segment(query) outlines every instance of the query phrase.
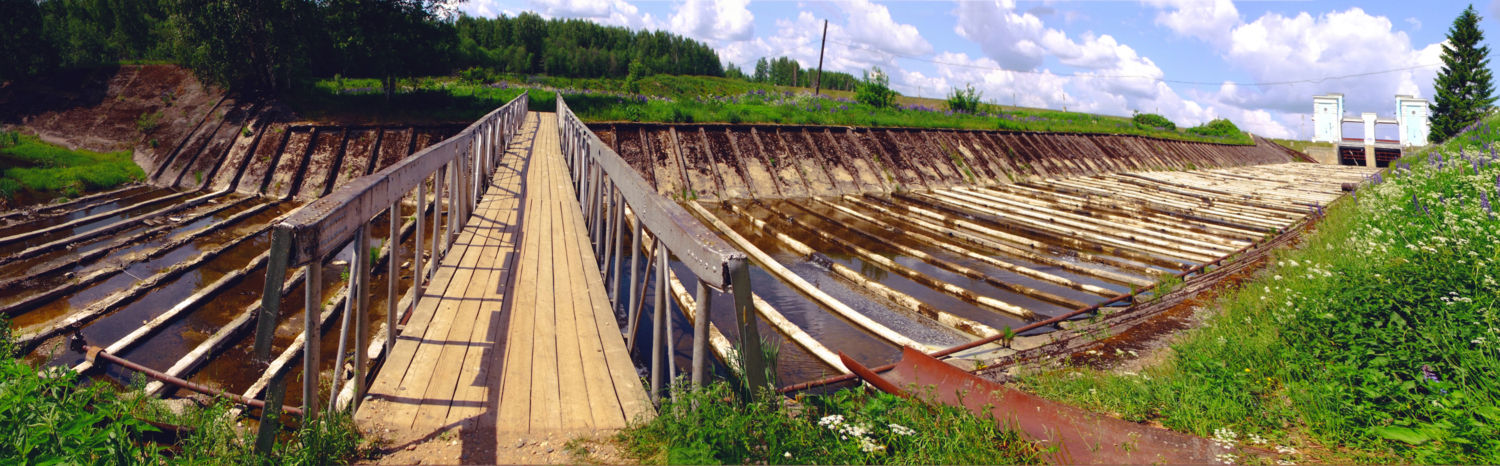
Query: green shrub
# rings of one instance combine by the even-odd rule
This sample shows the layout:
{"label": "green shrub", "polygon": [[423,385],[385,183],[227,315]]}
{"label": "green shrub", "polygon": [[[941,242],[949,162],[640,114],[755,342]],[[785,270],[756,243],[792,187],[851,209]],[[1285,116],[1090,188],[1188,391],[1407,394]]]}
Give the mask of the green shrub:
{"label": "green shrub", "polygon": [[1215,119],[1205,124],[1187,129],[1188,133],[1201,136],[1222,138],[1235,137],[1241,135],[1241,133],[1237,126],[1227,119]]}
{"label": "green shrub", "polygon": [[[229,405],[221,402],[205,408],[190,406],[176,414],[135,386],[129,391],[119,392],[109,383],[83,383],[78,374],[65,367],[36,367],[11,357],[14,353],[8,322],[0,318],[0,434],[0,464],[88,464],[111,465],[148,464],[260,464],[303,465],[346,464],[367,455],[351,416],[346,413],[327,415],[300,428],[290,440],[280,442],[268,457],[252,452],[254,430],[241,433],[236,420],[228,416]],[[148,442],[147,434],[159,431],[142,419],[193,427],[172,446]]]}
{"label": "green shrub", "polygon": [[163,115],[161,111],[149,112],[144,113],[137,119],[136,124],[139,131],[143,134],[147,134],[157,128]]}
{"label": "green shrub", "polygon": [[954,88],[949,94],[946,100],[949,110],[956,112],[960,112],[972,114],[978,113],[981,103],[982,92],[973,88],[972,84],[966,84],[965,89],[960,89]]}
{"label": "green shrub", "polygon": [[1136,113],[1132,119],[1133,122],[1146,128],[1160,128],[1168,130],[1176,130],[1176,125],[1168,119],[1158,114],[1152,113]]}
{"label": "green shrub", "polygon": [[856,101],[877,108],[887,108],[893,105],[896,94],[889,86],[889,77],[878,67],[874,67],[872,71],[865,71],[863,80],[856,91]]}
{"label": "green shrub", "polygon": [[491,71],[485,68],[472,67],[468,69],[460,71],[459,76],[461,82],[472,84],[486,84],[495,81]]}

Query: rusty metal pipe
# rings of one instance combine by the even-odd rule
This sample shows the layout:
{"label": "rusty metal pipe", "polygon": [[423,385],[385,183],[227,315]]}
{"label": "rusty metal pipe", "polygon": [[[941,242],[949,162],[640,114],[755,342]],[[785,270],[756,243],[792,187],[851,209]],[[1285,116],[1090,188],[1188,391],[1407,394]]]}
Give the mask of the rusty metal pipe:
{"label": "rusty metal pipe", "polygon": [[[95,346],[83,346],[85,353],[88,360],[97,366],[97,358],[102,358],[107,361],[144,374],[158,381],[196,392],[229,400],[241,404],[256,408],[265,409],[265,402],[214,389],[165,374],[105,352],[103,348]],[[298,407],[283,407],[281,411],[301,416],[304,412]]]}

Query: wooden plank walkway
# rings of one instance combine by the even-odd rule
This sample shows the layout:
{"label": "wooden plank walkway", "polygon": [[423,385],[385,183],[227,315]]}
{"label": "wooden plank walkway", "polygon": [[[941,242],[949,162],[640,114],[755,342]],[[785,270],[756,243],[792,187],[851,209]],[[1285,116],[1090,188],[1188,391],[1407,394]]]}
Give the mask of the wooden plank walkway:
{"label": "wooden plank walkway", "polygon": [[624,428],[631,419],[652,414],[652,407],[627,352],[600,276],[558,143],[555,113],[531,113],[504,157],[486,195],[446,257],[369,390],[370,398],[355,416],[362,430],[384,436],[397,448],[436,439],[446,431],[459,430],[466,452],[493,451],[496,442],[513,442],[518,436],[550,433],[579,434]]}

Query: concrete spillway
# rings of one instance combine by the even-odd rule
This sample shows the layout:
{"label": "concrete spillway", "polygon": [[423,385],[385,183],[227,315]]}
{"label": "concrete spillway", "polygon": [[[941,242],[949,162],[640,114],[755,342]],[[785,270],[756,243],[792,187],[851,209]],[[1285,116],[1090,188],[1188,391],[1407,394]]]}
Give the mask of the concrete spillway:
{"label": "concrete spillway", "polygon": [[[777,271],[757,266],[752,274],[757,294],[795,326],[826,346],[874,363],[897,356],[890,335],[936,348],[950,346],[1087,305],[1221,255],[1301,219],[1311,205],[1326,203],[1338,195],[1337,182],[1356,181],[1364,173],[1299,163],[1296,155],[1262,140],[1250,147],[1111,135],[829,127],[604,123],[591,128],[663,195],[701,205],[733,234],[882,329],[879,333],[837,314],[792,286]],[[193,127],[141,157],[151,184],[0,218],[0,312],[15,318],[32,358],[58,365],[79,366],[83,356],[52,350],[62,336],[77,332],[153,368],[255,397],[266,362],[248,357],[249,326],[263,284],[267,228],[299,206],[454,134],[461,126],[339,126],[289,123],[271,106],[225,99]],[[275,349],[295,348],[304,291],[293,275],[281,308]],[[782,370],[785,383],[827,374],[830,368],[810,350],[788,343]],[[344,298],[342,265],[329,262],[318,291],[330,303],[318,319],[332,323]],[[409,223],[398,236],[402,258],[412,254]],[[716,298],[714,320],[733,314]],[[415,201],[400,205],[402,219],[415,214]],[[410,287],[409,270],[402,270],[399,297]],[[102,374],[123,382],[130,374],[112,369]],[[379,221],[375,237],[388,238],[389,225]],[[330,365],[337,348],[324,339]]]}

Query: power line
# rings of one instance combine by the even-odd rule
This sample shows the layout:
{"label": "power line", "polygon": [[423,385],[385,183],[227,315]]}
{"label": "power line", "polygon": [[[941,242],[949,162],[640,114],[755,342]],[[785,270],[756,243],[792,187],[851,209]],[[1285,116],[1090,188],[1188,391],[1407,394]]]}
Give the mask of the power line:
{"label": "power line", "polygon": [[885,52],[857,45],[831,40],[835,44],[842,45],[848,48],[906,59],[942,65],[977,69],[1042,75],[1049,74],[1062,77],[1085,78],[1132,79],[1144,79],[1166,83],[1200,85],[1272,86],[1273,85],[1317,84],[1325,81],[1367,76],[1406,71],[1442,65],[1440,63],[1426,64],[1403,68],[1313,79],[1271,82],[1244,83],[1228,82],[1204,82],[1173,80],[1144,75],[1098,75],[1074,73],[1070,74],[1056,74],[1030,70],[1013,70],[1004,68],[945,62]]}

